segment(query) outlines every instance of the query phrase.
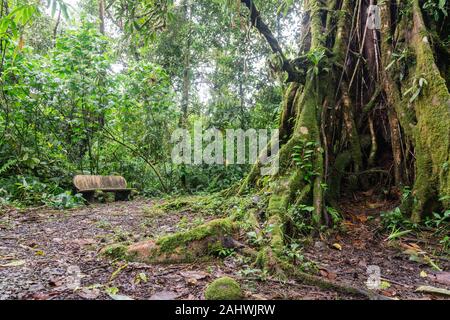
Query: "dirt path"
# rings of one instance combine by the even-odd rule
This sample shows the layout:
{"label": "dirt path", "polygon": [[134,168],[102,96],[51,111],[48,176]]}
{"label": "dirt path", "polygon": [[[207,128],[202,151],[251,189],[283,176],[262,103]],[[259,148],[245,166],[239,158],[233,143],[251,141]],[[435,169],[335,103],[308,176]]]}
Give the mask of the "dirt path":
{"label": "dirt path", "polygon": [[[312,286],[304,285],[294,280],[283,282],[271,279],[264,281],[254,275],[244,259],[235,255],[222,260],[218,259],[211,262],[179,265],[151,265],[108,261],[98,255],[99,250],[108,244],[120,241],[137,241],[162,234],[174,232],[211,218],[204,215],[187,211],[159,215],[152,212],[153,202],[148,200],[91,205],[84,208],[62,212],[45,209],[22,211],[1,209],[0,218],[0,299],[122,299],[128,297],[134,299],[202,299],[205,286],[219,276],[230,275],[240,280],[247,299],[350,299],[355,298]],[[381,292],[388,296],[402,298],[435,298],[427,294],[414,293],[414,288],[419,284],[437,285],[431,279],[420,277],[420,272],[425,270],[431,274],[430,268],[410,261],[400,255],[399,250],[385,246],[378,236],[360,239],[374,233],[365,231],[358,235],[360,228],[371,228],[365,224],[357,225],[347,236],[316,243],[305,251],[306,256],[320,263],[322,276],[344,283],[351,283],[363,288],[367,276],[366,271],[367,265],[375,264],[380,266],[383,276],[392,281],[391,287]],[[342,251],[332,248],[333,241],[341,243]],[[448,262],[440,264],[444,269],[449,270]],[[74,291],[74,284],[80,287]],[[354,241],[362,241],[359,245]]]}

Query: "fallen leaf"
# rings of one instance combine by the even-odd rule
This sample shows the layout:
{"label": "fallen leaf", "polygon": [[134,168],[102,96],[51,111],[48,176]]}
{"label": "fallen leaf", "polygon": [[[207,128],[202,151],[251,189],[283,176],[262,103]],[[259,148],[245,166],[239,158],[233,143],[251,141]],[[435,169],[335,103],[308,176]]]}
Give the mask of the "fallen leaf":
{"label": "fallen leaf", "polygon": [[0,267],[15,267],[24,265],[26,261],[24,260],[14,260],[16,261],[12,261],[6,264],[4,264],[0,265]]}
{"label": "fallen leaf", "polygon": [[380,293],[385,296],[389,297],[393,297],[397,294],[396,293],[395,291],[387,290],[382,290]]}
{"label": "fallen leaf", "polygon": [[76,239],[70,242],[76,244],[80,246],[91,245],[91,244],[95,244],[97,242],[93,239],[90,238],[86,239]]}
{"label": "fallen leaf", "polygon": [[78,294],[81,298],[91,300],[96,299],[100,294],[100,290],[96,288],[83,288],[78,291]]}
{"label": "fallen leaf", "polygon": [[420,277],[425,278],[429,275],[424,271],[422,270],[420,273]]}
{"label": "fallen leaf", "polygon": [[209,276],[209,274],[205,272],[201,271],[182,271],[184,272],[180,272],[180,273],[183,277],[192,279],[199,280],[203,279]]}
{"label": "fallen leaf", "polygon": [[263,295],[257,294],[251,294],[251,297],[255,300],[268,300],[268,298]]}
{"label": "fallen leaf", "polygon": [[319,271],[321,275],[322,276],[331,280],[335,280],[337,277],[336,273],[329,271],[325,269],[320,269]]}
{"label": "fallen leaf", "polygon": [[179,296],[176,292],[170,291],[159,291],[161,292],[157,292],[150,297],[149,300],[173,300]]}
{"label": "fallen leaf", "polygon": [[342,251],[342,246],[340,244],[336,243],[335,243],[331,246],[334,248],[340,251]]}
{"label": "fallen leaf", "polygon": [[420,286],[414,291],[419,292],[427,293],[438,294],[443,295],[450,296],[450,290],[429,286]]}

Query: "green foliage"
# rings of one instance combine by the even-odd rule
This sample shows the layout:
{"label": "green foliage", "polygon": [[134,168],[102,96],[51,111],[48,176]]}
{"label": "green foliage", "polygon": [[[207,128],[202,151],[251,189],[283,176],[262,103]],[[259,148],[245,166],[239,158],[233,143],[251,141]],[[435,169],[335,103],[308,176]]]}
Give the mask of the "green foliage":
{"label": "green foliage", "polygon": [[59,209],[69,209],[77,207],[84,204],[84,200],[80,194],[72,195],[70,192],[66,191],[62,193],[51,197],[50,198],[50,199],[46,201],[46,205]]}
{"label": "green foliage", "polygon": [[253,245],[260,246],[263,241],[263,239],[259,236],[258,235],[255,231],[251,231],[246,233],[247,239],[248,242]]}
{"label": "green foliage", "polygon": [[301,170],[302,175],[305,182],[310,183],[313,177],[317,175],[314,169],[314,165],[313,163],[317,145],[316,143],[311,141],[301,140],[299,144],[293,147],[294,151],[292,155],[293,162],[298,166]]}
{"label": "green foliage", "polygon": [[47,0],[47,8],[50,8],[51,10],[51,16],[54,17],[57,11],[61,13],[64,17],[64,18],[68,20],[69,18],[69,8],[71,8],[71,6],[69,4],[62,0]]}
{"label": "green foliage", "polygon": [[311,50],[305,55],[306,57],[309,61],[311,65],[311,66],[308,70],[308,75],[309,73],[311,77],[314,76],[318,76],[321,71],[329,72],[329,67],[327,66],[328,60],[327,56],[326,55],[326,49],[322,47],[318,47]]}
{"label": "green foliage", "polygon": [[429,227],[438,229],[441,227],[445,227],[449,228],[450,226],[450,210],[447,210],[440,214],[439,213],[433,212],[431,217],[426,217],[425,221],[425,225]]}
{"label": "green foliage", "polygon": [[394,210],[386,212],[382,212],[381,215],[381,221],[384,228],[388,230],[408,229],[412,227],[413,226],[410,220],[405,217],[401,211],[398,207],[394,209]]}
{"label": "green foliage", "polygon": [[406,217],[402,213],[398,207],[391,211],[381,213],[381,221],[384,228],[390,232],[387,240],[393,240],[401,237],[414,231],[418,231],[424,226],[429,229],[434,230],[434,234],[438,236],[442,236],[441,242],[444,248],[448,248],[448,232],[450,229],[450,210],[446,210],[441,213],[432,212],[431,216],[426,217],[423,225],[414,224]]}
{"label": "green foliage", "polygon": [[216,249],[212,254],[214,254],[221,258],[225,258],[231,256],[235,254],[235,252],[233,248],[227,248],[221,247]]}
{"label": "green foliage", "polygon": [[268,279],[269,275],[269,271],[267,270],[262,270],[258,268],[256,268],[246,267],[238,272],[241,276],[249,278],[256,278],[261,281],[265,281]]}
{"label": "green foliage", "polygon": [[304,258],[302,254],[302,250],[301,249],[300,244],[294,242],[286,246],[284,250],[284,253],[288,259],[292,264],[297,265],[298,262],[303,260]]}
{"label": "green foliage", "polygon": [[339,224],[343,221],[343,217],[342,217],[341,213],[338,212],[335,208],[328,206],[326,208],[329,215],[330,215],[333,225],[334,226],[339,226]]}
{"label": "green foliage", "polygon": [[4,186],[0,191],[0,202],[7,203],[19,206],[24,205],[46,205],[58,209],[68,209],[83,205],[83,200],[80,194],[73,195],[69,192],[63,190],[56,183],[44,183],[33,177],[27,177],[19,176],[15,178],[0,179],[0,183]]}

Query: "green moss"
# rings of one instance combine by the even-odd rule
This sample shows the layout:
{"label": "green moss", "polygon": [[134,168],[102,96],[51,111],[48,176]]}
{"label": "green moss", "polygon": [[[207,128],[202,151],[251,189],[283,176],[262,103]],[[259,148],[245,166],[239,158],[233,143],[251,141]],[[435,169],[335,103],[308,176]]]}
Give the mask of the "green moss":
{"label": "green moss", "polygon": [[236,221],[236,223],[239,227],[240,228],[247,231],[252,230],[259,228],[259,223],[256,214],[256,209],[251,209],[247,211],[246,211],[242,217]]}
{"label": "green moss", "polygon": [[282,227],[282,221],[280,217],[281,216],[271,216],[269,219],[268,223],[271,229],[271,238],[270,245],[272,249],[275,254],[281,254],[282,251],[284,246],[284,239]]}
{"label": "green moss", "polygon": [[[342,4],[341,9],[338,16],[336,37],[335,38],[335,42],[333,50],[335,59],[337,63],[343,66],[345,57],[346,50],[348,39],[349,28],[348,27],[351,22],[351,15],[350,0],[343,0]],[[330,28],[333,26],[329,26]]]}
{"label": "green moss", "polygon": [[283,216],[286,212],[289,202],[288,196],[285,194],[278,195],[276,194],[270,197],[267,211],[268,211],[269,216],[273,216],[274,215],[279,216]]}
{"label": "green moss", "polygon": [[185,232],[182,232],[171,235],[165,236],[157,240],[156,243],[160,248],[161,252],[169,252],[174,250],[178,248],[186,246],[189,242],[202,240],[210,236],[221,236],[231,234],[235,231],[235,226],[231,219],[226,218],[224,219],[217,219],[209,222],[205,224],[194,228]]}
{"label": "green moss", "polygon": [[242,297],[242,291],[238,282],[233,279],[229,277],[223,277],[214,281],[208,285],[205,291],[205,298],[208,300],[240,300]]}

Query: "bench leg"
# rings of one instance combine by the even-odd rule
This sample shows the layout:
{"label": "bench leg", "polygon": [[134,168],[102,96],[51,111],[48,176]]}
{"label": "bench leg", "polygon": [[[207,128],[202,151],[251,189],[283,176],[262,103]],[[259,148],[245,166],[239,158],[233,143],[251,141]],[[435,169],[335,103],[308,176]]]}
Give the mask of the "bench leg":
{"label": "bench leg", "polygon": [[128,190],[126,191],[121,191],[115,192],[115,201],[128,201],[129,199],[130,191]]}
{"label": "bench leg", "polygon": [[90,203],[93,203],[94,199],[94,196],[95,192],[93,191],[90,191],[86,192],[82,192],[82,193],[83,198],[87,201],[88,205]]}

